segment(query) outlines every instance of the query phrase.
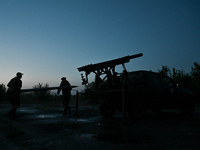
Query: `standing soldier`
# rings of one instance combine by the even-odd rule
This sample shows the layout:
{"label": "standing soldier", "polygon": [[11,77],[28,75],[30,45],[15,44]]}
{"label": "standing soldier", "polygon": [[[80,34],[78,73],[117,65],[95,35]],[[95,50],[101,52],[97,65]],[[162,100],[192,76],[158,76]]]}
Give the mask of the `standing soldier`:
{"label": "standing soldier", "polygon": [[[62,88],[63,102],[64,108],[63,115],[66,115],[68,110],[69,114],[70,113],[70,109],[69,105],[68,107],[71,96],[71,87],[70,83],[66,80],[66,77],[62,77],[61,80],[62,80],[60,86],[60,87],[65,86],[68,88]],[[62,89],[58,89],[57,94],[59,94],[61,90]]]}
{"label": "standing soldier", "polygon": [[10,101],[12,105],[12,107],[10,111],[8,113],[9,116],[13,118],[14,117],[16,116],[16,111],[17,109],[20,105],[20,91],[22,86],[22,82],[21,79],[23,74],[20,72],[19,71],[16,75],[16,77],[12,78],[10,81],[7,85],[9,87],[7,91],[7,96]]}

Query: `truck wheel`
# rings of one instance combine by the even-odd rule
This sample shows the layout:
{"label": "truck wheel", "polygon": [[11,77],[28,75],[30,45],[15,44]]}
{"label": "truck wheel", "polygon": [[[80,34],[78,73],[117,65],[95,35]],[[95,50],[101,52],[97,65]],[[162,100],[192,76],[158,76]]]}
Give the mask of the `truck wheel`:
{"label": "truck wheel", "polygon": [[184,115],[192,115],[190,116],[194,115],[195,109],[194,98],[190,96],[191,97],[188,96],[183,102],[182,111]]}
{"label": "truck wheel", "polygon": [[113,106],[108,102],[103,102],[100,106],[100,111],[102,115],[106,117],[110,117],[114,115],[116,111],[114,106]]}
{"label": "truck wheel", "polygon": [[130,118],[131,118],[135,119],[140,120],[144,118],[145,118],[146,114],[146,107],[145,102],[143,98],[139,98],[135,100],[130,104],[128,105],[127,112]]}

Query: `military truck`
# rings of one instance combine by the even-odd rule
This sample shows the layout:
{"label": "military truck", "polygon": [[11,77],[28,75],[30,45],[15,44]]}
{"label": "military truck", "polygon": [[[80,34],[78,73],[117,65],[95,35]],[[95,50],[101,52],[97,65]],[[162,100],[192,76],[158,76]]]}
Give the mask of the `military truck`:
{"label": "military truck", "polygon": [[[139,54],[133,55],[120,58],[96,64],[92,64],[78,68],[79,71],[85,71],[85,78],[83,74],[81,75],[84,86],[88,84],[88,76],[91,72],[95,73],[95,85],[96,87],[94,91],[89,93],[94,97],[101,103],[100,108],[100,112],[105,116],[110,116],[114,115],[116,111],[123,111],[125,115],[127,113],[129,117],[139,119],[145,118],[147,110],[152,110],[159,113],[163,109],[178,109],[182,110],[184,114],[192,115],[194,112],[194,96],[190,90],[181,87],[176,83],[169,77],[155,72],[149,71],[138,71],[128,72],[124,64],[130,61],[130,59],[137,58],[143,56],[142,52]],[[116,65],[120,65],[121,64],[123,68],[123,73],[117,73],[115,70]]]}

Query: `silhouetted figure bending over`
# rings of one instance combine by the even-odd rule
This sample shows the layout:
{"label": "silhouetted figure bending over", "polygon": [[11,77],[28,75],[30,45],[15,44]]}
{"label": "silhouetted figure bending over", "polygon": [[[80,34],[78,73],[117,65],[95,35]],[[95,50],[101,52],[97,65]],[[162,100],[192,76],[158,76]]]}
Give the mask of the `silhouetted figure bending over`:
{"label": "silhouetted figure bending over", "polygon": [[10,81],[7,85],[9,87],[7,91],[7,96],[10,101],[12,105],[12,107],[10,111],[8,113],[9,116],[13,118],[14,117],[16,116],[16,111],[17,109],[20,105],[20,91],[22,86],[22,82],[21,79],[23,74],[19,72],[16,75],[16,77],[12,78]]}
{"label": "silhouetted figure bending over", "polygon": [[[69,114],[70,113],[70,109],[69,105],[68,107],[71,96],[71,87],[70,83],[66,80],[66,77],[62,77],[61,80],[62,80],[60,86],[67,86],[67,88],[63,88],[62,91],[63,98],[63,102],[64,108],[63,115],[66,115],[68,110]],[[57,94],[59,94],[61,90],[61,89],[58,89]]]}

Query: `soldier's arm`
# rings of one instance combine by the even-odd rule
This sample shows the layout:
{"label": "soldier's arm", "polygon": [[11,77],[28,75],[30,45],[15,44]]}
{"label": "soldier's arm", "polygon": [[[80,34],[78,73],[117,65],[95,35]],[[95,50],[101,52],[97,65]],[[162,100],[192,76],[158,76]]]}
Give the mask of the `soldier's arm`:
{"label": "soldier's arm", "polygon": [[[62,89],[58,89],[57,92],[57,94],[59,94],[61,90]],[[59,85],[62,86],[62,83]]]}

